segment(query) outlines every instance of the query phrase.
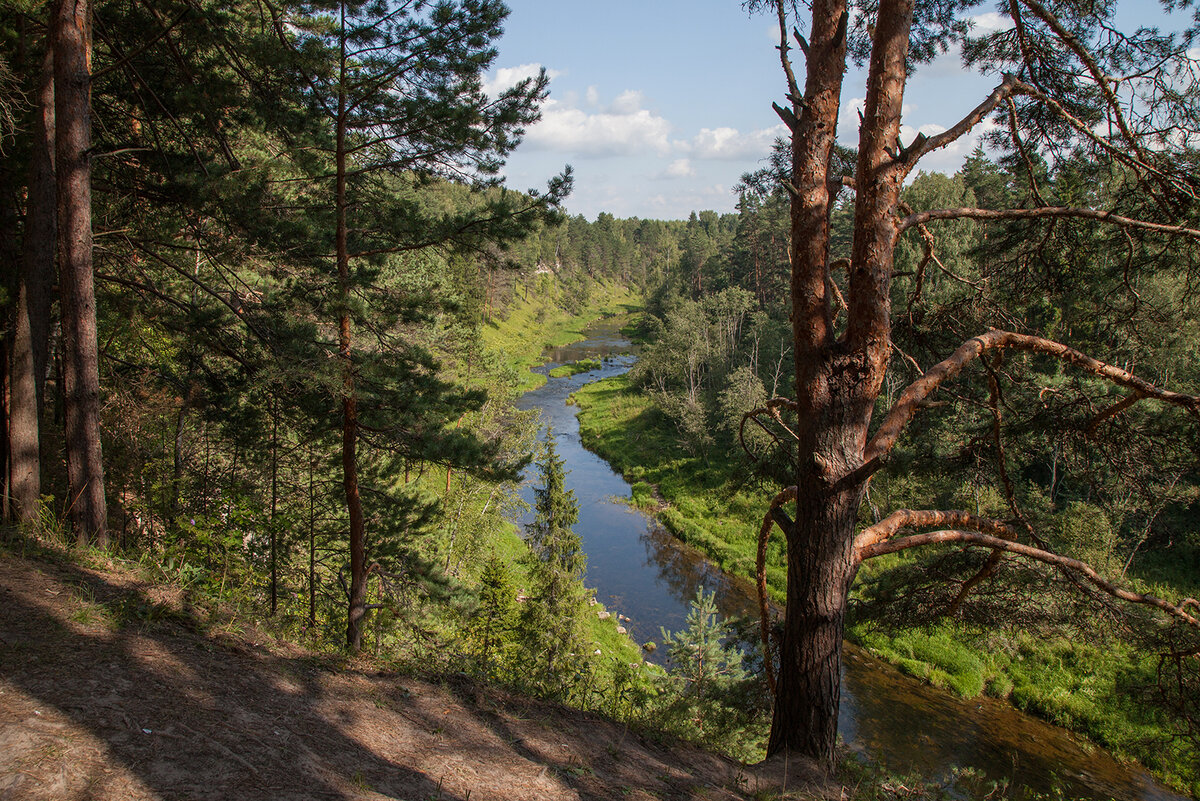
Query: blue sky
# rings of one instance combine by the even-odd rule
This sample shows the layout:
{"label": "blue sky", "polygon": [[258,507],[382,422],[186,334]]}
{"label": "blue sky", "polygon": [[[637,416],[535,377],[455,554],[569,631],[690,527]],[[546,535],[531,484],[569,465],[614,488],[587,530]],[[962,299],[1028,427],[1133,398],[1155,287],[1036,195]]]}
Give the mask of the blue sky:
{"label": "blue sky", "polygon": [[[570,212],[593,219],[601,210],[623,217],[682,219],[693,210],[733,211],[736,200],[731,191],[743,173],[757,168],[783,129],[770,104],[783,99],[784,82],[774,44],[777,33],[772,17],[747,15],[737,0],[556,0],[509,0],[510,14],[490,78],[498,88],[542,66],[551,72],[551,95],[541,123],[531,129],[505,171],[514,189],[537,188],[569,162],[575,169],[575,190],[567,205]],[[947,128],[983,99],[999,79],[965,73],[953,52],[922,68],[906,91],[906,141],[920,129],[930,133]],[[847,77],[839,136],[848,145],[857,140],[857,115],[852,106],[864,96],[862,72],[852,68]],[[975,139],[928,157],[923,169],[953,171],[974,147]],[[996,15],[980,17],[986,26]]]}

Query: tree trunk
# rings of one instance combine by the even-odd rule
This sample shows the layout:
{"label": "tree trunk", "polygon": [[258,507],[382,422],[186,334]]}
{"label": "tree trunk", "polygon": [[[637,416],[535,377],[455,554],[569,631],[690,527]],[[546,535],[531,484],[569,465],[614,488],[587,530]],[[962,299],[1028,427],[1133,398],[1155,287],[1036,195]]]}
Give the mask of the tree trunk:
{"label": "tree trunk", "polygon": [[55,135],[54,114],[54,70],[53,51],[48,37],[36,94],[32,142],[27,187],[23,248],[14,317],[10,382],[9,429],[9,458],[14,521],[30,525],[36,521],[41,492],[39,428],[49,351],[51,290],[54,278],[57,219],[54,162]]}
{"label": "tree trunk", "polygon": [[365,527],[359,492],[356,453],[358,418],[352,352],[352,332],[349,305],[350,284],[347,216],[347,155],[346,151],[347,73],[344,9],[343,5],[340,75],[336,129],[336,173],[335,196],[336,218],[336,252],[339,298],[341,306],[339,321],[339,356],[343,360],[342,439],[343,482],[349,521],[350,585],[348,604],[347,647],[356,654],[362,646],[362,628],[366,614],[366,584]]}
{"label": "tree trunk", "polygon": [[824,486],[810,486],[798,497],[796,521],[789,535],[787,601],[780,655],[781,668],[767,753],[772,754],[787,749],[816,759],[832,768],[840,699],[840,675],[847,596],[856,572],[851,548],[862,488],[855,488],[831,497]]}
{"label": "tree trunk", "polygon": [[90,162],[90,11],[88,0],[61,0],[56,12],[54,41],[56,144],[56,165],[61,277],[60,282],[64,343],[65,437],[68,479],[68,511],[77,544],[85,546],[90,542],[104,549],[108,546],[100,424],[100,399],[96,313],[92,261]]}
{"label": "tree trunk", "polygon": [[308,503],[309,507],[308,524],[308,555],[309,559],[308,570],[309,612],[308,627],[310,636],[315,638],[316,594],[316,551],[315,542],[316,538],[315,525],[315,484],[314,480],[315,458],[310,444],[309,453],[308,476]]}
{"label": "tree trunk", "polygon": [[271,615],[276,614],[278,602],[278,571],[277,567],[278,549],[277,511],[278,501],[278,405],[272,398],[271,408],[272,420],[271,462],[270,539],[270,609]]}
{"label": "tree trunk", "polygon": [[174,530],[181,512],[181,490],[183,481],[184,463],[183,455],[184,437],[184,425],[191,400],[191,386],[184,390],[186,391],[177,412],[173,436],[173,447],[172,470],[167,511],[167,530]]}

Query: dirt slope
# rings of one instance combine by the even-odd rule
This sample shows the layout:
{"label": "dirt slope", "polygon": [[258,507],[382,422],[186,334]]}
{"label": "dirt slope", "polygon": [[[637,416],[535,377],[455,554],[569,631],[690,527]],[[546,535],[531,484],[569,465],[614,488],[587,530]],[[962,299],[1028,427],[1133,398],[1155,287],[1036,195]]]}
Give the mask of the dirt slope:
{"label": "dirt slope", "polygon": [[[173,591],[146,585],[124,572],[91,570],[65,563],[34,562],[0,553],[0,799],[412,799],[735,799],[775,795],[781,779],[778,768],[770,776],[693,749],[658,747],[606,719],[511,695],[458,677],[435,683],[413,678],[328,669],[321,660],[292,646],[273,644],[253,632],[236,637],[200,634]],[[805,777],[792,765],[791,787]]]}

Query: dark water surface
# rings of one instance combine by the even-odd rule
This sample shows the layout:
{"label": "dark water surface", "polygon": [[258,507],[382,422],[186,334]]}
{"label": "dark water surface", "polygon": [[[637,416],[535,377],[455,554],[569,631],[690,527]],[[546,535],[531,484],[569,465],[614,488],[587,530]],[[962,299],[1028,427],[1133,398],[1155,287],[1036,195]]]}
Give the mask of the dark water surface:
{"label": "dark water surface", "polygon": [[[1070,797],[1140,801],[1185,801],[1157,783],[1145,771],[1120,764],[1106,754],[1083,745],[1066,731],[1020,713],[1009,705],[989,698],[965,700],[921,683],[847,644],[839,732],[852,749],[863,751],[897,771],[913,770],[930,777],[948,773],[953,766],[969,766],[983,772],[990,780],[1006,780],[1045,793],[1058,786]],[[517,403],[523,409],[538,409],[554,433],[557,448],[568,469],[567,486],[575,491],[581,510],[576,528],[588,558],[585,581],[610,611],[630,617],[624,624],[636,642],[661,641],[660,628],[680,630],[699,585],[716,593],[717,605],[725,616],[757,612],[753,585],[724,574],[695,550],[679,542],[648,516],[621,502],[631,497],[630,486],[602,460],[581,445],[576,406],[566,404],[568,395],[588,383],[625,372],[636,358],[614,321],[600,321],[583,342],[546,351],[550,362],[538,372],[581,358],[604,358],[602,369],[565,378],[550,378],[546,386],[526,393]],[[535,470],[531,467],[521,494],[531,504]]]}

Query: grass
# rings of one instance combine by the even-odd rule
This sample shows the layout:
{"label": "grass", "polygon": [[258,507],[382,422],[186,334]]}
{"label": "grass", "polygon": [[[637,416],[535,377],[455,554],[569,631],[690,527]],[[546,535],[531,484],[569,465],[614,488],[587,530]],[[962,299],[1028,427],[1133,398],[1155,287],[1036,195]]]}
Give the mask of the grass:
{"label": "grass", "polygon": [[[976,632],[949,622],[928,630],[916,629],[887,633],[852,626],[846,636],[910,675],[968,698],[985,693],[1009,701],[1020,709],[1081,734],[1121,756],[1135,758],[1170,783],[1200,796],[1196,747],[1175,733],[1164,716],[1140,698],[1154,689],[1156,658],[1119,641],[1083,642],[1019,631]],[[757,534],[769,493],[739,479],[740,464],[716,445],[706,461],[682,449],[673,426],[622,375],[590,384],[575,393],[584,445],[605,459],[632,484],[633,504],[653,512],[674,535],[703,551],[725,571],[753,579]],[[1139,591],[1167,597],[1200,595],[1200,550],[1194,549],[1167,555],[1147,553],[1128,577]],[[786,577],[782,536],[776,531],[770,544],[767,573],[769,594],[783,602]]]}
{"label": "grass", "polygon": [[[580,408],[579,418],[582,442],[606,460],[632,484],[633,504],[656,513],[663,524],[680,539],[703,551],[724,570],[741,576],[753,576],[758,528],[765,505],[766,492],[739,480],[738,463],[727,453],[715,447],[706,459],[690,453],[681,446],[673,428],[647,399],[631,387],[626,376],[617,376],[589,384],[572,395]],[[768,582],[773,595],[782,600],[785,578],[783,569],[768,570]],[[782,564],[782,541],[773,541],[771,564]]]}
{"label": "grass", "polygon": [[484,345],[519,372],[518,392],[524,392],[546,383],[546,376],[531,372],[530,368],[544,364],[543,351],[548,347],[562,346],[585,338],[588,327],[598,318],[635,311],[641,307],[640,298],[624,286],[599,279],[593,285],[587,304],[576,315],[564,310],[559,304],[564,291],[552,274],[538,277],[538,286],[528,293],[519,288],[503,319],[496,318],[486,323],[483,329]]}
{"label": "grass", "polygon": [[549,371],[549,377],[567,377],[600,369],[603,365],[602,360],[591,358],[587,358],[558,366]]}

